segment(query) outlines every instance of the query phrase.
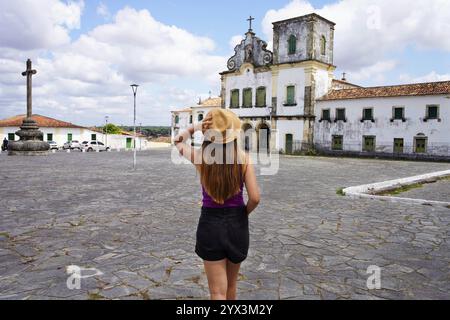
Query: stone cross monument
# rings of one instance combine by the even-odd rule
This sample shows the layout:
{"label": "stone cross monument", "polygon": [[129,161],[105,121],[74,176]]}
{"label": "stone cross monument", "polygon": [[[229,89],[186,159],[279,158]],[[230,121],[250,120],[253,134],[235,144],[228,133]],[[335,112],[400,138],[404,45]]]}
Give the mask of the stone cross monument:
{"label": "stone cross monument", "polygon": [[47,155],[50,147],[48,143],[43,141],[43,134],[39,129],[37,123],[32,118],[32,76],[38,72],[32,69],[32,63],[30,59],[27,60],[27,70],[21,74],[27,77],[27,112],[26,117],[23,121],[22,125],[16,133],[21,139],[18,141],[11,142],[8,147],[9,155]]}

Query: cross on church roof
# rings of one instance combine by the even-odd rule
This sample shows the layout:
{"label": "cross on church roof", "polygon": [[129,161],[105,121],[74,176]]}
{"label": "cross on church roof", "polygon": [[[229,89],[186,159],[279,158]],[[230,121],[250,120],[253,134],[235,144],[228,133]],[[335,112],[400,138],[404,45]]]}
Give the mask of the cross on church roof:
{"label": "cross on church roof", "polygon": [[256,19],[254,18],[250,15],[250,17],[246,20],[249,21],[249,30],[251,33],[252,29],[252,21]]}

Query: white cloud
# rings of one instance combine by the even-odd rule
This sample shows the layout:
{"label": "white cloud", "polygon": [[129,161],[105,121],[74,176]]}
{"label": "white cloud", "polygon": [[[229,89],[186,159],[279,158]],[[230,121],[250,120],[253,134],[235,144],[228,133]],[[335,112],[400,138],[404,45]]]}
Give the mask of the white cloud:
{"label": "white cloud", "polygon": [[101,1],[96,10],[97,14],[106,19],[109,19],[111,15],[107,6],[102,2]]}
{"label": "white cloud", "polygon": [[90,32],[88,36],[100,43],[110,45],[121,53],[116,57],[114,62],[119,65],[119,70],[129,78],[136,78],[141,81],[154,81],[154,77],[159,74],[166,75],[186,76],[194,74],[206,77],[214,73],[218,79],[217,74],[224,65],[224,58],[211,54],[215,48],[214,42],[209,38],[197,36],[175,26],[165,25],[155,20],[147,10],[136,11],[130,8],[126,8],[118,12],[113,23],[102,25]]}
{"label": "white cloud", "polygon": [[238,44],[240,44],[243,39],[243,36],[241,35],[234,35],[236,36],[232,36],[229,42],[229,45],[232,51],[233,51]]}
{"label": "white cloud", "polygon": [[84,1],[64,3],[58,0],[18,0],[14,1],[0,1],[0,48],[13,48],[22,50],[45,49],[50,49],[70,42],[69,32],[80,27],[80,20],[84,5]]}
{"label": "white cloud", "polygon": [[262,29],[268,40],[272,40],[273,31],[273,27],[272,23],[278,21],[283,20],[294,17],[304,15],[311,13],[315,11],[314,7],[307,1],[301,0],[293,0],[284,7],[280,9],[273,9],[268,11],[265,15],[262,22]]}
{"label": "white cloud", "polygon": [[377,62],[372,65],[365,67],[360,68],[357,72],[347,73],[347,80],[350,80],[354,82],[364,81],[365,80],[370,79],[375,82],[379,83],[383,83],[385,80],[385,73],[393,70],[397,66],[397,62],[394,60],[386,60]]}
{"label": "white cloud", "polygon": [[435,71],[433,71],[428,74],[421,76],[412,76],[408,74],[404,74],[400,75],[400,81],[403,83],[420,83],[427,82],[446,81],[450,81],[450,73],[446,74],[440,74]]}
{"label": "white cloud", "polygon": [[272,22],[315,12],[336,23],[335,36],[335,64],[343,70],[357,74],[369,76],[370,67],[387,60],[390,53],[399,52],[409,47],[416,47],[422,49],[440,50],[450,52],[450,37],[447,36],[450,29],[450,0],[397,0],[393,2],[389,0],[344,0],[327,5],[321,8],[314,8],[307,0],[294,0],[280,10],[271,10],[267,12],[262,22],[263,31],[268,39],[272,39]]}
{"label": "white cloud", "polygon": [[[142,122],[169,123],[170,119],[168,111],[170,107],[180,107],[195,103],[197,95],[194,87],[202,84],[207,88],[220,86],[220,78],[218,74],[226,63],[226,57],[214,55],[215,43],[209,38],[198,36],[178,27],[166,25],[154,19],[148,10],[138,11],[128,7],[119,11],[110,22],[98,26],[73,41],[59,41],[59,45],[49,50],[41,50],[25,52],[12,48],[0,52],[0,81],[0,86],[15,103],[2,96],[0,104],[0,116],[10,116],[14,113],[23,113],[23,103],[25,95],[23,78],[20,74],[25,67],[24,62],[29,55],[39,73],[34,78],[34,101],[35,111],[50,115],[58,115],[66,113],[63,119],[83,124],[88,123],[93,124],[107,113],[111,115],[114,122],[114,115],[121,115],[116,119],[122,123],[131,123],[131,113],[129,109],[132,105],[130,83],[138,82],[141,86],[138,96],[139,112]],[[75,27],[74,21],[66,19],[64,26]],[[174,82],[183,84],[183,89],[175,89]]]}

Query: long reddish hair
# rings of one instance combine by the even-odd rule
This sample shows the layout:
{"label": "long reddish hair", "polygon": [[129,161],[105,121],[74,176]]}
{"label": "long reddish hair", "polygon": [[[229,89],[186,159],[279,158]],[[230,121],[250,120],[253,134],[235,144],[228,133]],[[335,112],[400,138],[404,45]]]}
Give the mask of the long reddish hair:
{"label": "long reddish hair", "polygon": [[[237,139],[227,144],[218,144],[211,146],[216,150],[222,151],[223,157],[222,161],[218,161],[218,159],[213,163],[205,161],[205,149],[214,142],[205,141],[202,146],[202,162],[200,166],[200,177],[201,183],[210,197],[218,204],[223,204],[228,199],[239,193],[245,172],[246,167],[244,151],[238,146]],[[233,163],[227,163],[227,152],[228,156],[232,156]],[[210,156],[215,157],[214,151]]]}

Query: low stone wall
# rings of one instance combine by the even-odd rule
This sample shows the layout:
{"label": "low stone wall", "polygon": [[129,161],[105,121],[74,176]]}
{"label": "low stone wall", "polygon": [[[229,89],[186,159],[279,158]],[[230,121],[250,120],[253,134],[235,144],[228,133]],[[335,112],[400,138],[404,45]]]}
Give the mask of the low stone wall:
{"label": "low stone wall", "polygon": [[397,197],[378,195],[381,193],[388,191],[415,184],[429,183],[431,181],[436,181],[439,179],[450,177],[450,170],[442,171],[415,176],[369,184],[350,187],[343,189],[342,193],[346,196],[353,198],[367,198],[385,201],[407,203],[412,204],[436,206],[442,206],[450,208],[450,202],[446,201],[437,201],[421,199],[417,199]]}

